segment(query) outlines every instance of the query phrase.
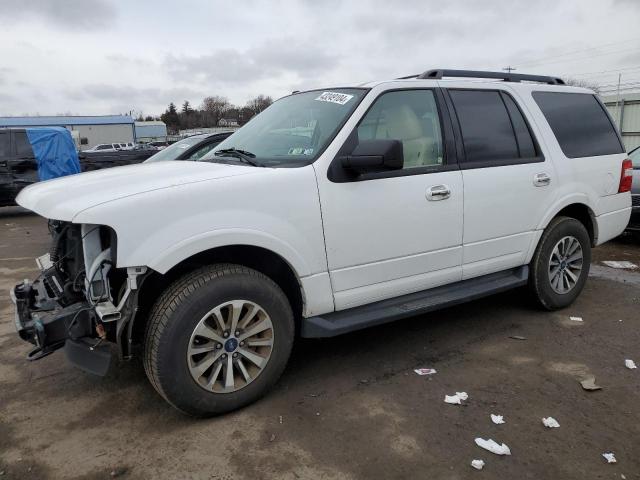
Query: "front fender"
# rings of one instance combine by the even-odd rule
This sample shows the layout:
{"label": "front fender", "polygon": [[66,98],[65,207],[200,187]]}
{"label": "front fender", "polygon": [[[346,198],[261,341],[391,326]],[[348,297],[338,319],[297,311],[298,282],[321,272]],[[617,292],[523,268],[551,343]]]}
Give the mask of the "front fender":
{"label": "front fender", "polygon": [[229,228],[205,232],[185,239],[173,245],[150,260],[147,266],[158,272],[163,274],[179,263],[201,252],[215,248],[232,245],[244,245],[264,248],[277,254],[289,263],[299,278],[312,272],[311,267],[300,253],[289,244],[278,238],[265,232],[257,230],[236,228]]}

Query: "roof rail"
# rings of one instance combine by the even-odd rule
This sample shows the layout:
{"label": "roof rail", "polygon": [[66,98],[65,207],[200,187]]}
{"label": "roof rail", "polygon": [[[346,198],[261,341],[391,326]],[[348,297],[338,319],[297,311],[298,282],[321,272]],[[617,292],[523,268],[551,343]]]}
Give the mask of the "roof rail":
{"label": "roof rail", "polygon": [[548,76],[521,74],[517,74],[509,72],[495,72],[483,71],[461,70],[438,69],[429,70],[421,74],[404,77],[400,79],[408,79],[412,78],[421,79],[440,79],[444,77],[481,78],[494,79],[498,79],[509,82],[516,82],[527,81],[543,83],[551,85],[565,85],[565,83],[561,78]]}

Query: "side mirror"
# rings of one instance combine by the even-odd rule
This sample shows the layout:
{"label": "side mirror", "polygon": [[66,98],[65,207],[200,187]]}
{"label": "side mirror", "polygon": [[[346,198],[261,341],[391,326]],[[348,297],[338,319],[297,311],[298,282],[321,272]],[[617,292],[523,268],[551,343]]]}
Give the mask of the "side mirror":
{"label": "side mirror", "polygon": [[360,141],[351,154],[347,156],[341,157],[340,161],[343,168],[356,172],[360,174],[370,172],[378,172],[388,170],[393,170],[402,169],[404,164],[402,142],[399,140],[375,139],[377,140],[366,140]]}

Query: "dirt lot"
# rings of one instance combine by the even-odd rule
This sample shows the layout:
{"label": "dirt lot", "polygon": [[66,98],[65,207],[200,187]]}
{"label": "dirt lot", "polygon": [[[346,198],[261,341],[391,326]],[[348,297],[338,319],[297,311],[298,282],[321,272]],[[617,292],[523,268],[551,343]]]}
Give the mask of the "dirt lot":
{"label": "dirt lot", "polygon": [[[574,307],[550,314],[533,308],[524,291],[515,291],[432,314],[333,339],[298,342],[285,375],[270,396],[240,412],[209,420],[194,420],[177,413],[160,398],[146,380],[141,364],[135,361],[115,367],[106,378],[95,378],[68,365],[61,351],[33,364],[24,359],[30,347],[18,339],[12,327],[13,311],[7,292],[12,285],[36,274],[33,258],[48,249],[45,221],[15,209],[0,211],[0,478],[34,478],[108,479],[112,477],[170,479],[309,479],[313,478],[394,479],[526,478],[539,479],[640,479],[640,370],[626,369],[623,360],[630,357],[640,364],[640,272],[625,272],[601,266],[601,260],[629,260],[640,264],[640,245],[623,238],[595,250],[593,275]],[[501,458],[474,445],[475,437],[491,438],[510,447],[513,455]],[[443,403],[444,395],[465,390],[470,396],[462,407]],[[586,393],[578,381],[587,374],[593,374],[603,390]],[[415,367],[436,367],[436,375],[421,377],[412,372]],[[546,429],[540,421],[550,415],[559,421],[560,429]],[[471,459],[484,459],[486,466],[481,473],[470,468]],[[600,454],[613,451],[619,463],[608,465]],[[505,415],[505,425],[493,425],[490,413]],[[584,323],[569,321],[570,314],[583,317]],[[514,334],[527,340],[510,339]]]}

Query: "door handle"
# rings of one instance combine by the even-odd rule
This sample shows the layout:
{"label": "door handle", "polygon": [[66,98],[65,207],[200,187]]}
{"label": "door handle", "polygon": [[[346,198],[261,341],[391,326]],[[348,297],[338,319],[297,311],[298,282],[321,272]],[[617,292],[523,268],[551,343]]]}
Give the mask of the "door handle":
{"label": "door handle", "polygon": [[549,185],[551,182],[551,177],[546,173],[542,172],[534,175],[533,183],[535,187],[540,187]]}
{"label": "door handle", "polygon": [[446,185],[436,185],[427,189],[426,197],[428,201],[434,201],[445,200],[451,196],[451,192],[450,188]]}

